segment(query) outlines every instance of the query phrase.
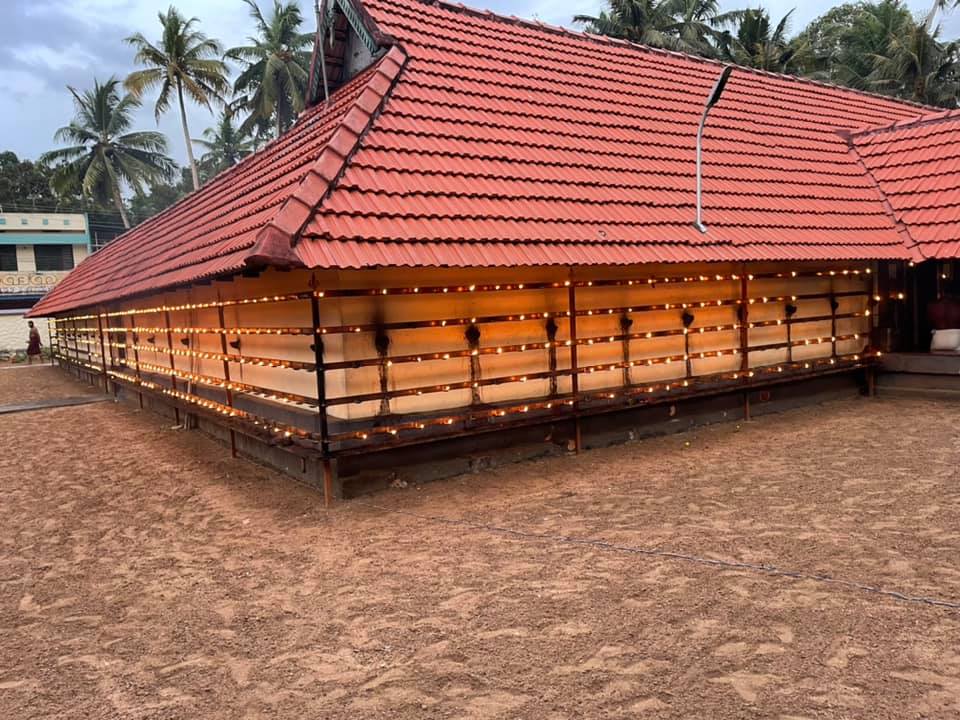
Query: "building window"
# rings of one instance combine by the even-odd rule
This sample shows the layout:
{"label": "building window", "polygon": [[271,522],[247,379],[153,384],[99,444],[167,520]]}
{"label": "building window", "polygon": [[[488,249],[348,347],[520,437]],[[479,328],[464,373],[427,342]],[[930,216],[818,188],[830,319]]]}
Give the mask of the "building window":
{"label": "building window", "polygon": [[16,246],[12,245],[0,245],[0,272],[16,272],[18,269],[16,249]]}
{"label": "building window", "polygon": [[51,244],[47,245],[34,245],[34,252],[35,262],[37,271],[63,271],[72,269],[74,266],[72,245],[66,244]]}

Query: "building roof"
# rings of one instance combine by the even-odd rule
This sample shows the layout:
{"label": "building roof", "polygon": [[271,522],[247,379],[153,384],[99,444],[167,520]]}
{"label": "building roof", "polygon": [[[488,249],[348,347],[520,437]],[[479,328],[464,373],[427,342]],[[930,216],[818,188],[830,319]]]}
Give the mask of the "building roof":
{"label": "building roof", "polygon": [[[419,0],[337,0],[337,41],[323,50],[334,96],[306,112],[290,132],[160,215],[134,229],[85,262],[34,310],[35,314],[54,313],[261,266],[360,268],[383,266],[492,266],[765,260],[916,259],[923,246],[910,240],[907,219],[897,221],[869,160],[858,155],[874,142],[860,129],[918,122],[932,113],[930,108],[797,78],[741,68],[735,69],[720,103],[712,111],[704,143],[704,219],[710,231],[702,235],[695,227],[694,138],[704,103],[723,66],[716,62],[435,2]],[[344,7],[351,22],[382,50],[372,67],[344,84]]]}
{"label": "building roof", "polygon": [[960,110],[931,114],[918,121],[897,123],[888,127],[866,130],[853,135],[853,143],[864,164],[875,178],[894,216],[904,229],[907,249],[922,258],[960,258]]}

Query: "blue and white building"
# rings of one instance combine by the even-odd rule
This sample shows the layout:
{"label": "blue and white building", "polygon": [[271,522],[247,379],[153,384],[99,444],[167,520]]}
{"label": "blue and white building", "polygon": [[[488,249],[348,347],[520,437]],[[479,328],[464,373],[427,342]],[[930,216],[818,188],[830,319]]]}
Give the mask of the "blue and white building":
{"label": "blue and white building", "polygon": [[[25,350],[28,332],[27,323],[23,316],[43,295],[51,289],[91,252],[91,239],[87,218],[84,214],[48,213],[0,213],[0,351]],[[44,345],[48,345],[46,323],[39,323],[39,328],[44,338]]]}

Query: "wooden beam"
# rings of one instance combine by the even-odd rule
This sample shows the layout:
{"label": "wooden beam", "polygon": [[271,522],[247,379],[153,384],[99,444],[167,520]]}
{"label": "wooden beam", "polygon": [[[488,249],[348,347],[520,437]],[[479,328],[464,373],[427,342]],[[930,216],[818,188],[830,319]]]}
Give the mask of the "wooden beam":
{"label": "wooden beam", "polygon": [[576,453],[580,453],[582,446],[582,439],[580,415],[579,390],[579,378],[577,322],[576,291],[572,266],[569,270],[568,296],[569,330],[571,374],[571,384],[574,419],[574,449]]}
{"label": "wooden beam", "polygon": [[[177,371],[176,367],[173,342],[170,313],[167,309],[164,313],[166,332],[168,347],[170,351],[169,356],[171,369],[174,373]],[[181,425],[181,420],[179,406],[174,403],[175,419],[177,425]],[[174,391],[178,389],[175,375],[171,374],[170,378],[171,386]]]}
{"label": "wooden beam", "polygon": [[[222,368],[224,376],[224,381],[229,385],[231,381],[230,368],[230,364],[227,358],[228,352],[227,340],[225,331],[219,334],[220,340],[221,354],[224,356],[222,362]],[[231,455],[235,459],[238,455],[235,430],[231,427],[229,431],[230,435]],[[233,409],[233,394],[230,387],[225,387],[225,397],[226,405]],[[225,317],[223,305],[218,305],[218,315],[219,325],[221,329],[225,329]],[[218,291],[218,301],[222,300]]]}

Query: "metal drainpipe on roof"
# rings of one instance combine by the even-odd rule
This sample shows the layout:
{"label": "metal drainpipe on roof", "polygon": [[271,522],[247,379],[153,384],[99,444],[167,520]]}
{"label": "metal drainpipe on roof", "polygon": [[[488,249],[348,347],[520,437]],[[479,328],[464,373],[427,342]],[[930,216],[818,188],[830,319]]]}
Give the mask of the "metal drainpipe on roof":
{"label": "metal drainpipe on roof", "polygon": [[725,66],[716,81],[704,108],[698,129],[696,143],[696,211],[697,215],[695,225],[702,234],[707,233],[707,228],[703,222],[702,190],[702,140],[707,119],[711,109],[718,103],[733,69],[733,66]]}

